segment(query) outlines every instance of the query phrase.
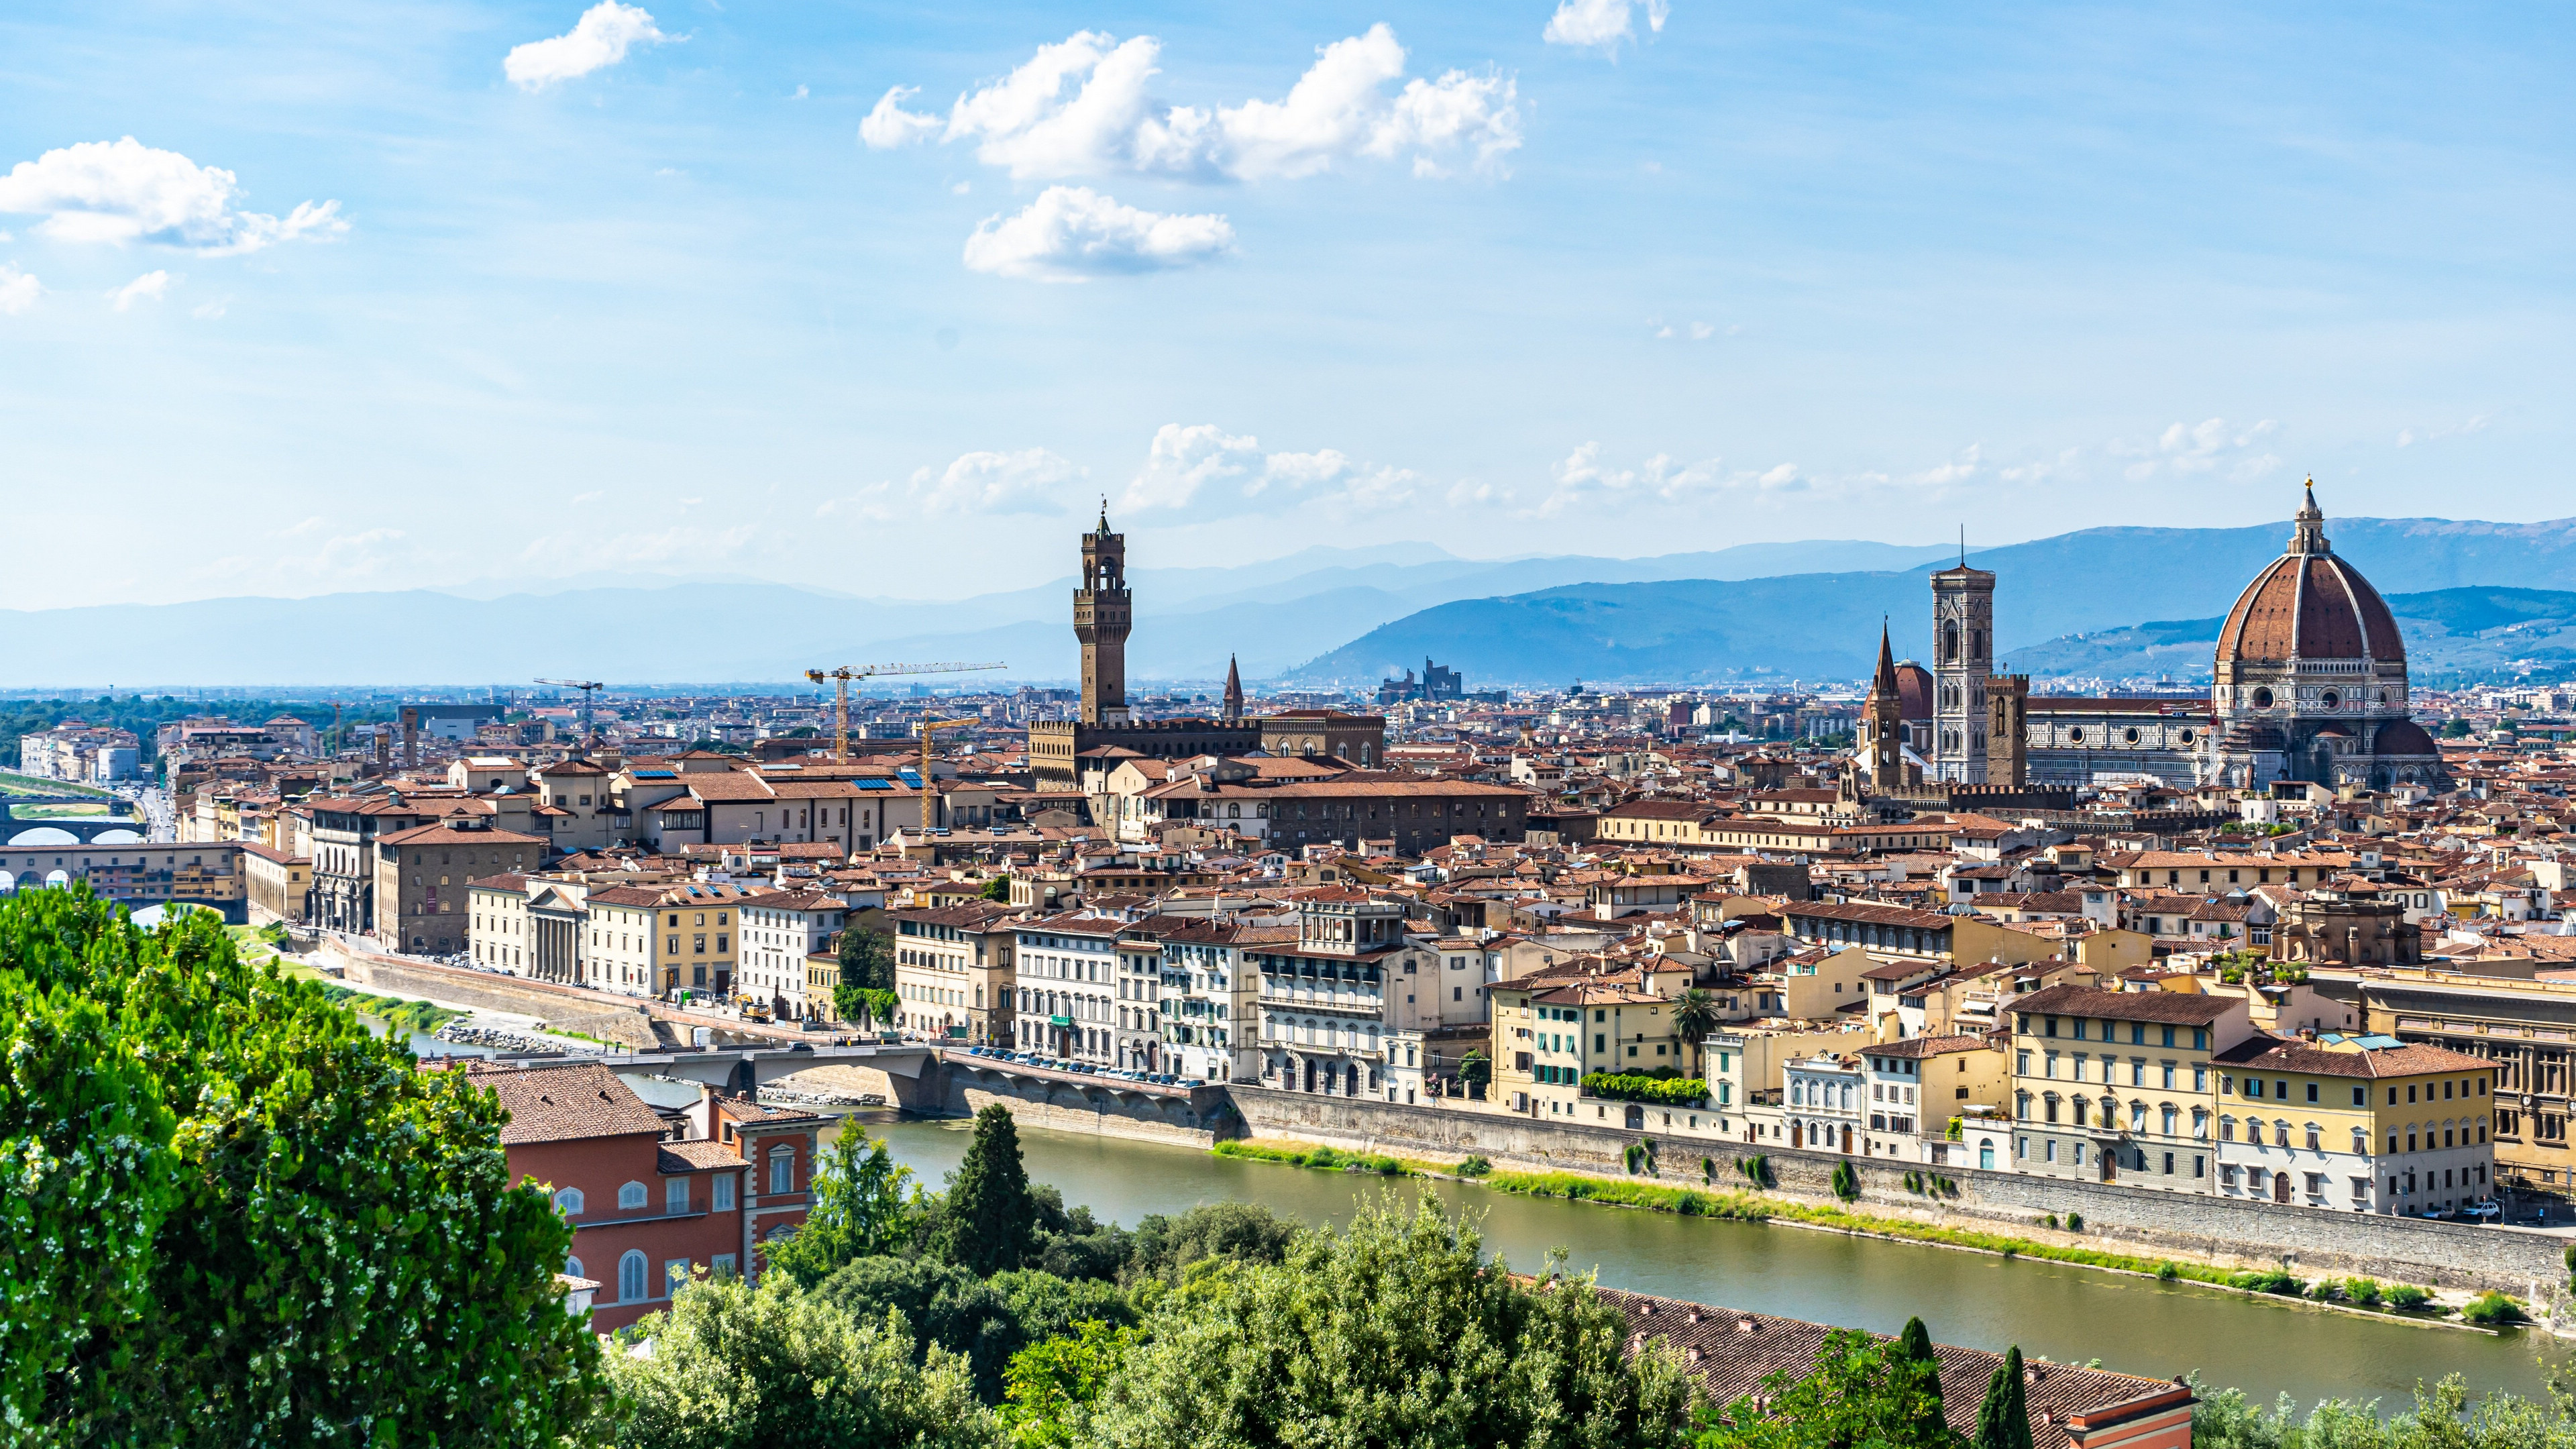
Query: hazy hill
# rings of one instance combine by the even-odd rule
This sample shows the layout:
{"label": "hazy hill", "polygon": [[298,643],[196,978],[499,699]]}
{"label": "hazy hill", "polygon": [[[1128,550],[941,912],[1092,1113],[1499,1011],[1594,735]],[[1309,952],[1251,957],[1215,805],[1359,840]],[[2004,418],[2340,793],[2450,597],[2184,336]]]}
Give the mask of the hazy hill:
{"label": "hazy hill", "polygon": [[[1450,601],[1380,627],[1289,672],[1301,681],[1361,683],[1419,663],[1426,652],[1465,672],[1471,685],[1563,683],[1572,679],[1701,682],[1728,678],[1857,677],[1868,672],[1884,615],[1900,655],[1928,655],[1929,573],[1938,562],[1896,572],[1801,574],[1730,582],[1587,583],[1497,598]],[[1970,553],[1972,564],[1998,572],[1996,641],[2005,653],[2074,634],[2129,627],[2141,618],[2190,619],[2222,614],[2262,563],[2278,555],[2290,528],[2285,523],[2227,530],[2108,528]],[[2329,520],[2334,545],[2386,594],[2420,593],[2475,584],[2509,589],[2576,590],[2576,518],[2528,525],[2437,520]]]}
{"label": "hazy hill", "polygon": [[[2455,676],[2508,674],[2530,667],[2563,672],[2576,663],[2576,592],[2513,588],[2470,587],[2385,596],[2405,635],[2413,677],[2427,682]],[[2073,676],[2112,679],[2163,674],[2185,681],[2208,677],[2223,617],[2154,622],[2067,636],[2014,652],[2005,661],[2006,668],[2040,678]]]}

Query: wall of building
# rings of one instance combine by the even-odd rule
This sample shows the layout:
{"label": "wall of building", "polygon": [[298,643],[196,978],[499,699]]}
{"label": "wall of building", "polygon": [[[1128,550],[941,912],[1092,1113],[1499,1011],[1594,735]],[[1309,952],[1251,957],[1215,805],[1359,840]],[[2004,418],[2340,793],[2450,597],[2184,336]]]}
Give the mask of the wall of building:
{"label": "wall of building", "polygon": [[[1847,1162],[1862,1183],[1858,1207],[1873,1213],[2008,1229],[2041,1239],[2076,1241],[2035,1227],[2042,1214],[2082,1214],[2085,1242],[2142,1255],[2175,1255],[2242,1268],[2286,1267],[2302,1276],[2362,1274],[2389,1281],[2463,1288],[2497,1288],[2520,1296],[2564,1278],[2560,1239],[2499,1229],[2253,1203],[1951,1167],[1936,1170],[1958,1184],[1959,1197],[1937,1206],[1904,1189],[1903,1176],[1921,1165],[1765,1147],[1763,1152],[1782,1193],[1829,1201],[1834,1167]],[[1500,1166],[1625,1176],[1624,1150],[1646,1133],[1536,1121],[1504,1114],[1428,1108],[1276,1091],[1237,1083],[1228,1090],[1249,1132],[1436,1159],[1479,1153]],[[1676,1185],[1699,1185],[1698,1155],[1712,1156],[1724,1186],[1744,1148],[1675,1141],[1663,1161],[1663,1179]]]}

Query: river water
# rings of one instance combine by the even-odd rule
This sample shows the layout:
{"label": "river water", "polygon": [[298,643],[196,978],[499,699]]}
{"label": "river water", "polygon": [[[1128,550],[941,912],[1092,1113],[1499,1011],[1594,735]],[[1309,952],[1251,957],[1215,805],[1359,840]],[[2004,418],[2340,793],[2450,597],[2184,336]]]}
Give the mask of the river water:
{"label": "river water", "polygon": [[[1487,1248],[1520,1270],[1538,1267],[1551,1249],[1565,1248],[1572,1269],[1596,1271],[1605,1286],[1893,1334],[1918,1313],[1937,1340],[1999,1351],[2017,1342],[2027,1354],[2165,1379],[2196,1369],[2210,1386],[2239,1387],[2266,1403],[2285,1390],[2305,1404],[2327,1397],[2382,1400],[2383,1412],[2403,1407],[2416,1383],[2458,1371],[2476,1389],[2541,1394],[2541,1335],[2492,1335],[2368,1318],[2297,1304],[2046,1263],[1792,1228],[1700,1219],[1504,1194],[1453,1182],[1429,1185],[1444,1199],[1482,1214]],[[1362,1196],[1387,1192],[1384,1180],[1219,1157],[1197,1150],[1024,1128],[1019,1132],[1030,1177],[1059,1187],[1066,1202],[1130,1227],[1143,1216],[1226,1199],[1250,1201],[1309,1222],[1344,1221]],[[935,1187],[961,1160],[971,1124],[868,1113],[861,1118],[921,1180]],[[1421,1185],[1397,1183],[1407,1197]]]}

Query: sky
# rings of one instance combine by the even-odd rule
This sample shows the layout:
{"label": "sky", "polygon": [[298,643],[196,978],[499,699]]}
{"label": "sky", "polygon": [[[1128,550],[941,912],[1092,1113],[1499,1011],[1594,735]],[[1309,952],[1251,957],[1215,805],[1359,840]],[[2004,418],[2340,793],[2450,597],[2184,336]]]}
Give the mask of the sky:
{"label": "sky", "polygon": [[2572,21],[2549,6],[1837,5],[1648,0],[1205,4],[311,3],[149,5],[16,0],[0,24],[0,609],[612,578],[744,578],[901,598],[964,597],[1061,577],[1104,499],[1138,566],[1224,566],[1326,545],[1416,541],[1464,556],[1649,555],[1809,537],[2004,542],[2111,524],[2232,526],[2286,517],[2309,473],[2329,514],[2535,520],[2576,514],[2569,474]]}

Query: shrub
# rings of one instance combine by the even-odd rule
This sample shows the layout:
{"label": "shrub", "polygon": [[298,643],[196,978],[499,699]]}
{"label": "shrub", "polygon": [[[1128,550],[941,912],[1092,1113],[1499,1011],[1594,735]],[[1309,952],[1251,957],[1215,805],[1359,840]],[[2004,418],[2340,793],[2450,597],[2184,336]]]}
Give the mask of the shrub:
{"label": "shrub", "polygon": [[1837,1163],[1832,1178],[1832,1190],[1837,1197],[1846,1202],[1856,1200],[1860,1194],[1860,1186],[1856,1173],[1848,1161]]}
{"label": "shrub", "polygon": [[1697,1107],[1709,1096],[1705,1082],[1697,1079],[1678,1079],[1642,1074],[1614,1074],[1597,1072],[1584,1076],[1581,1084],[1584,1091],[1595,1098],[1681,1107]]}
{"label": "shrub", "polygon": [[1480,1154],[1475,1154],[1467,1157],[1458,1164],[1456,1171],[1459,1176],[1472,1178],[1485,1176],[1492,1172],[1492,1166],[1488,1159]]}
{"label": "shrub", "polygon": [[2227,1279],[2228,1286],[2257,1292],[2297,1297],[2304,1295],[2306,1284],[2303,1280],[2280,1270],[2236,1272]]}
{"label": "shrub", "polygon": [[1704,1183],[1714,1185],[1715,1165],[1712,1157],[1703,1156],[1701,1161]]}
{"label": "shrub", "polygon": [[2368,1277],[2353,1277],[2344,1281],[2343,1290],[2346,1300],[2359,1306],[2376,1307],[2382,1302],[2382,1288],[2376,1280]]}
{"label": "shrub", "polygon": [[2080,1213],[2069,1213],[2065,1219],[2066,1229],[2071,1232],[2082,1232],[2084,1227],[2084,1221]]}
{"label": "shrub", "polygon": [[2180,1276],[2180,1271],[2177,1265],[2169,1260],[2163,1260],[2156,1265],[2155,1276],[2161,1281],[2169,1282],[2176,1281]]}
{"label": "shrub", "polygon": [[2519,1302],[2499,1292],[2488,1290],[2462,1307],[2461,1314],[2465,1321],[2483,1326],[2500,1326],[2528,1321]]}
{"label": "shrub", "polygon": [[2043,1226],[2053,1230],[2059,1228],[2060,1221],[2057,1215],[2052,1212],[2043,1216],[2042,1221]]}
{"label": "shrub", "polygon": [[2410,1285],[2392,1285],[2385,1289],[2385,1300],[2390,1307],[2402,1311],[2416,1311],[2421,1309],[2431,1300],[2431,1295],[2427,1290]]}

